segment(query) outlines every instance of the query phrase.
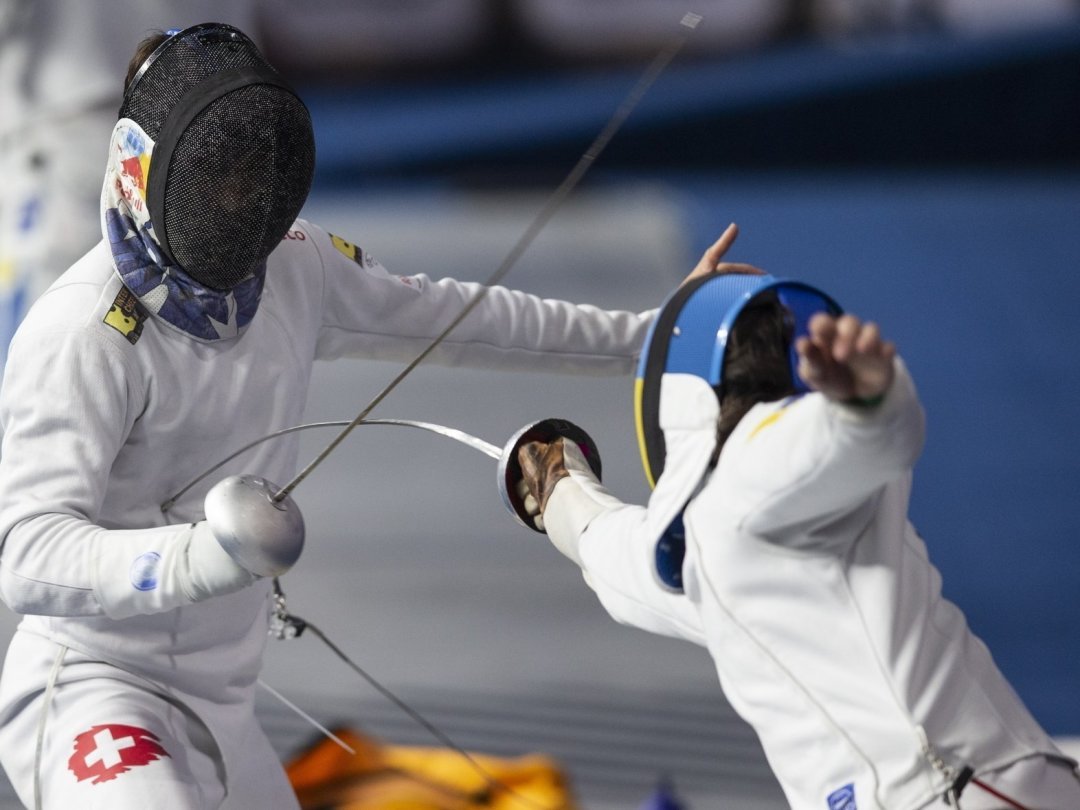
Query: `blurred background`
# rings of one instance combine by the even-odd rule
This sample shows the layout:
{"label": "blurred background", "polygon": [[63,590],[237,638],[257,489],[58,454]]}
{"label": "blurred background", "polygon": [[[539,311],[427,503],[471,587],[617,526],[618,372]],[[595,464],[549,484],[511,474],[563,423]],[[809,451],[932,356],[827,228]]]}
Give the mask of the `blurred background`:
{"label": "blurred background", "polygon": [[[928,444],[916,471],[912,516],[956,602],[1039,721],[1067,746],[1080,737],[1077,522],[1080,518],[1080,369],[1076,341],[1080,249],[1080,4],[1075,0],[440,0],[173,1],[0,0],[0,324],[7,334],[36,293],[99,238],[97,198],[127,57],[147,31],[221,19],[247,29],[308,101],[316,127],[319,170],[305,216],[376,255],[392,272],[483,280],[490,276],[689,11],[703,21],[586,177],[504,282],[542,295],[635,310],[656,307],[730,221],[743,231],[730,257],[819,285],[895,339],[914,375],[928,414]],[[583,808],[637,808],[665,776],[690,808],[785,806],[752,734],[725,704],[705,652],[611,623],[568,561],[501,511],[492,460],[431,433],[372,426],[360,428],[296,494],[310,529],[305,557],[283,582],[292,610],[320,627],[368,671],[470,748],[505,755],[545,751],[564,764]],[[372,414],[442,423],[501,445],[524,423],[551,415],[572,419],[597,438],[607,484],[626,501],[647,497],[633,433],[630,379],[499,374],[422,366]],[[401,744],[438,744],[308,635],[270,648],[265,679],[325,724],[347,724]],[[341,362],[317,368],[309,418],[350,420],[400,369],[388,363]],[[314,730],[269,696],[260,713],[284,759],[309,743]],[[324,428],[305,434],[306,459],[334,435]],[[5,611],[0,626],[6,640],[18,619]]]}

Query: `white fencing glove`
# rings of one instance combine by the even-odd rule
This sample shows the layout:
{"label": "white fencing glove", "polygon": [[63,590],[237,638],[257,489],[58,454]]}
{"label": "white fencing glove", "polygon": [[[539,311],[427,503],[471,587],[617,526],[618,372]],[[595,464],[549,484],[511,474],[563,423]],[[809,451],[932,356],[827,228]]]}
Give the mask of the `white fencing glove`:
{"label": "white fencing glove", "polygon": [[192,602],[199,602],[211,597],[234,592],[254,582],[259,576],[245,568],[226,552],[206,521],[196,523],[187,549],[186,564],[178,569],[179,585]]}
{"label": "white fencing glove", "polygon": [[106,615],[115,619],[162,612],[239,590],[255,581],[257,576],[240,565],[222,548],[205,520],[193,524],[168,526],[154,529],[103,531],[96,541],[92,559],[94,592]]}
{"label": "white fencing glove", "polygon": [[206,520],[185,526],[170,526],[144,530],[103,530],[93,539],[92,564],[94,592],[106,615],[116,619],[161,612],[237,591],[261,577],[277,576],[286,572],[299,558],[304,542],[304,524],[298,508],[289,496],[275,502],[276,486],[255,476],[232,476],[218,483],[208,494],[205,502]]}

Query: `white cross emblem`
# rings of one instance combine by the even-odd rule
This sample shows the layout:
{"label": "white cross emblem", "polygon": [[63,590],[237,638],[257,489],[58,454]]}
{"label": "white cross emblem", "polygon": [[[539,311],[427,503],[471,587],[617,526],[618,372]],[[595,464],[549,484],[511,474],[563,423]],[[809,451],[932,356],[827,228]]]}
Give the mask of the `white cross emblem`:
{"label": "white cross emblem", "polygon": [[108,769],[122,762],[120,752],[137,744],[137,742],[133,737],[129,736],[118,739],[114,739],[109,729],[103,729],[94,735],[95,749],[85,755],[84,761],[88,767],[100,762]]}

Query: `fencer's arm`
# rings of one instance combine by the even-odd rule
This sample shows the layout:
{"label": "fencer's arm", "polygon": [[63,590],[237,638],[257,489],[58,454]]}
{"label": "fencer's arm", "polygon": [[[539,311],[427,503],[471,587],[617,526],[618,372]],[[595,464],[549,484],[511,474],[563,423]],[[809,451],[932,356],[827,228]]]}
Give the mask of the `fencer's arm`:
{"label": "fencer's arm", "polygon": [[[142,413],[144,407],[137,369],[127,365],[126,353],[93,344],[91,334],[76,328],[69,333],[58,330],[17,335],[12,345],[0,406],[4,432],[0,464],[0,596],[13,611],[26,614],[81,616],[105,615],[116,618],[167,610],[244,587],[255,579],[225,553],[204,522],[120,530],[98,525],[92,517],[99,513],[111,469],[133,421]],[[163,466],[174,460],[161,458]]]}
{"label": "fencer's arm", "polygon": [[751,410],[728,439],[714,477],[717,490],[727,494],[729,507],[745,515],[741,524],[746,530],[764,535],[784,535],[787,527],[843,514],[889,482],[909,475],[922,449],[925,436],[924,414],[913,382],[901,358],[891,359],[892,377],[887,389],[871,402],[843,402],[814,391],[787,405],[769,404]]}
{"label": "fencer's arm", "polygon": [[229,557],[205,522],[135,530],[107,530],[71,516],[54,514],[31,518],[8,533],[0,558],[0,597],[15,613],[60,616],[83,616],[104,615],[116,619],[171,610],[244,588],[258,578]]}
{"label": "fencer's arm", "polygon": [[[766,535],[798,523],[840,517],[887,482],[909,475],[924,443],[924,417],[913,383],[892,342],[883,339],[877,325],[849,313],[837,317],[820,312],[810,320],[808,334],[796,342],[801,378],[816,391],[787,407],[777,406],[764,415],[761,406],[748,412],[726,443],[718,470],[719,490],[739,502],[732,506],[746,515],[742,525],[748,530]],[[805,537],[825,537],[828,533],[810,532]]]}
{"label": "fencer's arm", "polygon": [[[323,289],[319,304],[324,318],[316,353],[320,359],[355,356],[407,363],[429,345],[481,290],[480,284],[447,278],[435,280],[424,274],[396,277],[358,247],[349,246],[355,259],[343,252],[325,231],[309,223],[302,223],[309,239],[291,241],[281,248],[298,264],[321,266]],[[488,368],[597,374],[623,374],[631,372],[654,311],[638,313],[547,299],[496,285],[429,357],[430,362]]]}
{"label": "fencer's arm", "polygon": [[686,639],[704,645],[704,634],[696,608],[683,596],[664,589],[653,572],[652,561],[657,539],[665,527],[650,522],[647,508],[624,504],[607,490],[595,476],[576,445],[565,441],[563,457],[567,474],[556,482],[542,512],[548,537],[558,550],[581,567],[585,580],[610,615],[617,621],[655,633]]}

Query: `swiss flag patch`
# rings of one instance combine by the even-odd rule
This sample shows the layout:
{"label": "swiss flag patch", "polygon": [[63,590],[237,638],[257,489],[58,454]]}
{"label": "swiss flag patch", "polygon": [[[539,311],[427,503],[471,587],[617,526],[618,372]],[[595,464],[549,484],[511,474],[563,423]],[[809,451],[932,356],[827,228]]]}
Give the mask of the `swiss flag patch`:
{"label": "swiss flag patch", "polygon": [[96,725],[74,738],[74,752],[68,761],[68,766],[79,782],[90,779],[92,784],[97,784],[111,780],[135,767],[144,766],[163,757],[170,756],[158,742],[159,738],[148,730],[134,726],[118,724]]}

